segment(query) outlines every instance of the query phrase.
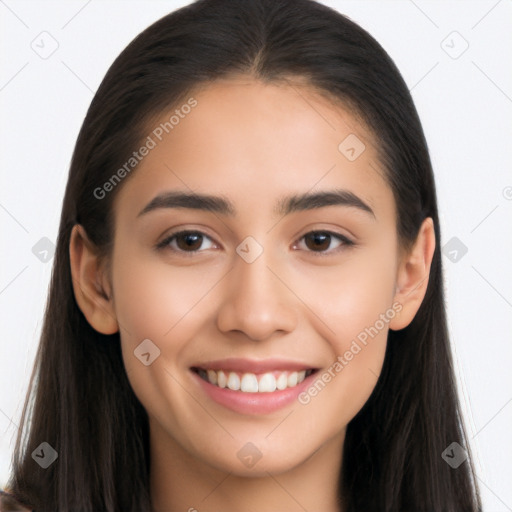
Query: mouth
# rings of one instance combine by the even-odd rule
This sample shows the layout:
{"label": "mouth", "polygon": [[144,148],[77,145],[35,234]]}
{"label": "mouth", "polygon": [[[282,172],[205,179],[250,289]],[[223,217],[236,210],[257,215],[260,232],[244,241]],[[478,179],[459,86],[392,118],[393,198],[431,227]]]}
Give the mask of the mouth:
{"label": "mouth", "polygon": [[253,415],[269,414],[292,404],[297,400],[300,393],[310,385],[319,369],[311,367],[306,364],[274,359],[262,361],[232,358],[193,365],[190,369],[193,380],[205,397],[238,414]]}
{"label": "mouth", "polygon": [[250,372],[240,372],[226,369],[222,370],[217,370],[210,368],[206,369],[194,367],[191,370],[198,374],[200,378],[212,385],[224,389],[226,388],[232,391],[238,391],[244,393],[271,393],[295,387],[300,384],[308,377],[313,374],[316,370],[312,368],[306,370],[294,371],[273,371],[259,374]]}

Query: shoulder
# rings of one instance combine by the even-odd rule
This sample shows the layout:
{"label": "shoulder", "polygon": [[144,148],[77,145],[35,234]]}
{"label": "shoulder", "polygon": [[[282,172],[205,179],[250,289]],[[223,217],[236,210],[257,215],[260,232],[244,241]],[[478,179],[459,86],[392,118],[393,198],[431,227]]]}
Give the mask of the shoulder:
{"label": "shoulder", "polygon": [[17,501],[15,497],[6,490],[0,490],[0,512],[34,512],[22,505]]}

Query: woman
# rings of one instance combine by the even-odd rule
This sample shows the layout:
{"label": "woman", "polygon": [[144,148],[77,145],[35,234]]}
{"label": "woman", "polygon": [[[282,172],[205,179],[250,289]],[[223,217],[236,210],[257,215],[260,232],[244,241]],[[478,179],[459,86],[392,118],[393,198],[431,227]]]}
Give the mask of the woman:
{"label": "woman", "polygon": [[[364,30],[331,9],[309,0],[202,1],[172,12],[141,33],[114,62],[93,99],[77,141],[64,200],[47,311],[29,395],[24,410],[9,489],[13,497],[33,511],[299,510],[332,511],[481,511],[457,398],[445,318],[438,215],[433,173],[422,129],[407,87],[389,56]],[[448,464],[446,449],[460,464]]]}

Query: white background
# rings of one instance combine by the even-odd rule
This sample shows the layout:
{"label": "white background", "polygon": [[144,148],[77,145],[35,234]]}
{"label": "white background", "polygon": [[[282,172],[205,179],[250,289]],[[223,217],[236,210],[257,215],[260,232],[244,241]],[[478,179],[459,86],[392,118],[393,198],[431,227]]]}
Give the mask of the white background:
{"label": "white background", "polygon": [[[450,331],[457,365],[458,380],[485,506],[487,512],[512,511],[512,371],[512,116],[512,0],[466,1],[324,1],[353,19],[370,32],[393,57],[411,90],[424,127],[436,174],[441,222],[442,246],[455,236],[467,246],[468,252],[455,263],[443,255]],[[1,166],[0,211],[1,237],[0,292],[1,323],[0,360],[0,487],[7,479],[10,455],[40,331],[52,262],[43,263],[32,253],[32,247],[44,236],[55,242],[68,169],[76,137],[93,94],[114,58],[137,34],[166,13],[189,2],[155,1],[63,1],[55,2],[0,0],[1,48],[0,85]],[[52,55],[44,60],[30,47],[45,37],[47,49],[52,43],[49,35],[38,36],[45,30],[59,45]]]}

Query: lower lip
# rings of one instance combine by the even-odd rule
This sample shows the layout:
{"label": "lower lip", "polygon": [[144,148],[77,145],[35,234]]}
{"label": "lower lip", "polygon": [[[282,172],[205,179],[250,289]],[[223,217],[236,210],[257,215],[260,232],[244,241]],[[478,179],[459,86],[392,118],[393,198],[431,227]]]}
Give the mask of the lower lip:
{"label": "lower lip", "polygon": [[201,387],[208,396],[217,403],[229,409],[238,413],[255,415],[268,414],[283,408],[297,400],[300,393],[308,387],[316,376],[316,372],[312,373],[302,382],[294,387],[272,392],[259,393],[250,393],[230,390],[229,388],[221,388],[208,382],[203,379],[195,372],[191,370],[192,374]]}

